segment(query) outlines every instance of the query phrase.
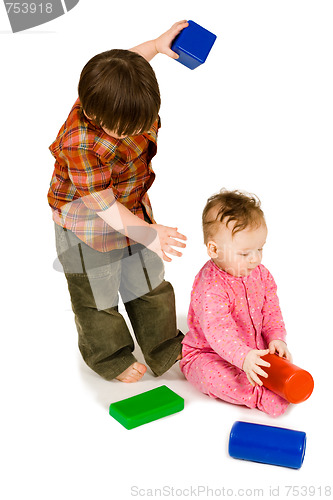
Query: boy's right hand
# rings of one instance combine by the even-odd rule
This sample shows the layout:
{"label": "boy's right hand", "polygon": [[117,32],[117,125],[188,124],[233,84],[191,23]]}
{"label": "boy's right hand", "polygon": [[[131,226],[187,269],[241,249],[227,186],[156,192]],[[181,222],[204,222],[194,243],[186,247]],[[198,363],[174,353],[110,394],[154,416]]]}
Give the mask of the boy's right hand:
{"label": "boy's right hand", "polygon": [[259,385],[263,385],[262,381],[259,379],[258,374],[263,377],[267,378],[268,376],[266,372],[259,367],[264,366],[269,367],[270,363],[261,359],[261,357],[269,353],[269,349],[263,350],[258,350],[252,349],[254,350],[249,351],[244,361],[243,365],[243,369],[246,374],[248,379],[252,386]]}
{"label": "boy's right hand", "polygon": [[186,244],[176,240],[187,240],[186,236],[178,232],[178,228],[174,228],[157,224],[151,224],[151,227],[157,232],[157,236],[151,244],[146,247],[159,255],[163,260],[170,263],[172,259],[165,254],[167,253],[176,256],[182,256],[182,253],[171,247],[185,248]]}
{"label": "boy's right hand", "polygon": [[184,20],[175,23],[169,30],[164,33],[154,40],[155,46],[157,53],[161,53],[166,55],[174,59],[180,58],[178,54],[171,50],[171,46],[173,41],[176,37],[184,28],[188,27],[188,21]]}

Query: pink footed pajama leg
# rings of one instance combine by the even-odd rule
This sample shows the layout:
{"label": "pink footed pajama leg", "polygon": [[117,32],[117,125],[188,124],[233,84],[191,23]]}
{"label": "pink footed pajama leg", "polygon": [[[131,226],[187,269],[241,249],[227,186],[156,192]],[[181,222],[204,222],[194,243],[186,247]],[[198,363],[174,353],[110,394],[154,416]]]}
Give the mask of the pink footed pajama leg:
{"label": "pink footed pajama leg", "polygon": [[256,408],[257,396],[255,389],[251,385],[243,371],[219,357],[216,353],[200,353],[193,356],[187,354],[182,360],[180,366],[187,380],[202,392],[212,397],[217,398],[235,404],[244,405],[250,408]]}
{"label": "pink footed pajama leg", "polygon": [[188,353],[182,358],[180,366],[182,371],[189,382],[202,392],[214,398],[217,398],[235,404],[244,405],[250,408],[256,408],[274,417],[281,415],[285,412],[290,403],[268,389],[257,385],[254,387],[250,384],[244,371],[220,358],[216,353]]}
{"label": "pink footed pajama leg", "polygon": [[289,402],[284,399],[270,390],[262,386],[263,387],[258,387],[257,406],[260,410],[270,415],[270,416],[277,417],[283,414],[289,406]]}

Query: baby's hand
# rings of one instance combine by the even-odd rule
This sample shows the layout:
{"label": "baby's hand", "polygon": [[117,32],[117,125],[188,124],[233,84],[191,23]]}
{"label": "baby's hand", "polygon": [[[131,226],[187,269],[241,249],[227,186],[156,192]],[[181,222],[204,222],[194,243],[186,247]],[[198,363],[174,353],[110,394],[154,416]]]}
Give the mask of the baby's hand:
{"label": "baby's hand", "polygon": [[246,374],[248,379],[252,386],[254,386],[257,384],[261,386],[263,384],[258,375],[262,376],[266,378],[268,377],[266,372],[259,367],[261,366],[265,366],[269,367],[271,364],[261,359],[261,357],[269,353],[269,349],[263,350],[258,350],[252,349],[254,350],[249,351],[244,361],[243,365],[243,369]]}
{"label": "baby's hand", "polygon": [[184,28],[188,26],[188,21],[184,20],[174,24],[169,30],[158,37],[155,41],[155,48],[158,53],[162,53],[176,60],[179,56],[175,52],[171,50],[171,45],[174,39]]}
{"label": "baby's hand", "polygon": [[177,256],[182,256],[182,253],[171,247],[176,247],[185,248],[186,244],[176,240],[186,240],[187,238],[183,234],[179,233],[177,228],[168,227],[158,224],[152,224],[151,227],[158,233],[155,239],[147,248],[155,252],[164,260],[170,263],[172,259],[165,254],[168,253]]}
{"label": "baby's hand", "polygon": [[292,361],[292,357],[290,352],[289,351],[285,342],[281,340],[274,340],[269,343],[269,350],[270,354],[274,354],[277,353],[280,357],[284,357],[285,358],[289,361],[291,362]]}

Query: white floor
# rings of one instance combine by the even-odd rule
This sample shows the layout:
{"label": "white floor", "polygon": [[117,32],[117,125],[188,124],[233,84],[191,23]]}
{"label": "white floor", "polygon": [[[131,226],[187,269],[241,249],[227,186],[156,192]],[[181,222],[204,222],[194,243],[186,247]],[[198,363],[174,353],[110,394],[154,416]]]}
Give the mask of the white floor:
{"label": "white floor", "polygon": [[[308,401],[291,407],[284,416],[274,419],[260,412],[214,400],[198,392],[184,379],[177,364],[162,377],[156,378],[148,371],[140,383],[132,384],[105,381],[93,373],[82,361],[76,345],[76,332],[68,299],[64,293],[58,304],[57,313],[52,307],[41,316],[38,310],[29,317],[28,309],[23,305],[17,316],[12,318],[12,328],[7,337],[15,336],[15,325],[29,325],[25,335],[20,335],[16,349],[11,340],[4,343],[2,368],[6,368],[1,400],[6,401],[2,411],[2,431],[1,450],[5,457],[4,482],[8,487],[6,499],[23,498],[28,491],[36,499],[78,498],[84,500],[92,498],[110,498],[129,499],[135,497],[197,497],[206,498],[228,496],[268,497],[279,494],[279,498],[288,498],[298,491],[309,494],[314,490],[318,498],[330,484],[331,466],[331,414],[326,402],[331,387],[322,375],[322,363],[311,361],[311,370],[316,382],[315,391]],[[307,435],[307,446],[304,463],[300,470],[296,470],[236,460],[229,457],[227,451],[230,428],[236,420],[240,420],[278,426],[305,431]],[[182,412],[128,431],[108,414],[109,404],[164,384],[184,398],[185,408]],[[65,289],[64,276],[51,270],[58,292]],[[184,318],[180,312],[179,326],[185,330]]]}

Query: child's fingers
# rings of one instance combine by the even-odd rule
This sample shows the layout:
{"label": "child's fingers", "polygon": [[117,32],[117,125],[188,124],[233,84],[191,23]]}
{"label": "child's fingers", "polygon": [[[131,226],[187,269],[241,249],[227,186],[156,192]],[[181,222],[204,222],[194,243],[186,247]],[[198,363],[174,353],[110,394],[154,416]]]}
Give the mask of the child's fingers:
{"label": "child's fingers", "polygon": [[179,57],[179,55],[175,52],[170,49],[171,48],[166,48],[164,52],[164,54],[171,58],[176,59],[180,58]]}
{"label": "child's fingers", "polygon": [[162,259],[167,262],[171,262],[172,260],[170,257],[169,258],[163,250],[162,252]]}
{"label": "child's fingers", "polygon": [[250,374],[251,379],[257,384],[261,386],[263,385],[263,382],[262,382],[254,371],[251,371]]}
{"label": "child's fingers", "polygon": [[169,35],[171,39],[170,42],[170,47],[166,48],[165,50],[165,54],[174,59],[178,59],[179,55],[170,48],[173,41],[182,30],[188,26],[188,22],[185,20],[176,23],[171,27],[170,31],[170,35]]}
{"label": "child's fingers", "polygon": [[180,252],[172,248],[173,247],[166,246],[164,250],[166,252],[169,254],[179,257],[181,257],[183,254]]}
{"label": "child's fingers", "polygon": [[280,357],[284,357],[288,359],[288,354],[290,354],[287,348],[283,345],[277,348],[277,351]]}
{"label": "child's fingers", "polygon": [[252,379],[250,375],[248,374],[246,374],[249,381],[252,386],[255,387],[256,384],[255,383]]}
{"label": "child's fingers", "polygon": [[175,52],[171,50],[171,45],[173,41],[176,37],[182,30],[188,26],[188,21],[184,20],[175,23],[169,30],[156,39],[155,46],[156,44],[157,51],[163,53],[168,56],[174,59],[179,58],[179,55]]}
{"label": "child's fingers", "polygon": [[173,37],[176,37],[183,29],[189,25],[188,21],[186,20],[176,22],[171,28],[170,31]]}
{"label": "child's fingers", "polygon": [[168,228],[170,229],[169,236],[175,238],[187,241],[187,237],[181,233],[179,231],[178,233],[178,228]]}
{"label": "child's fingers", "polygon": [[268,376],[268,374],[257,365],[253,370],[255,373],[265,378],[269,377]]}
{"label": "child's fingers", "polygon": [[288,349],[284,349],[282,354],[282,358],[283,357],[287,360],[291,362],[292,362],[292,358],[291,354]]}
{"label": "child's fingers", "polygon": [[185,248],[186,245],[183,244],[179,242],[171,240],[171,242],[165,243],[163,246],[163,250],[168,253],[177,256],[182,256],[182,253],[173,248],[175,246],[183,248]]}
{"label": "child's fingers", "polygon": [[266,355],[270,353],[270,349],[268,348],[269,349],[261,350],[257,350],[255,351],[257,355],[257,357],[261,360],[259,361],[263,361],[264,364],[266,362],[262,360],[261,359],[261,357]]}
{"label": "child's fingers", "polygon": [[292,356],[290,352],[288,350],[286,353],[286,359],[291,362],[292,362]]}
{"label": "child's fingers", "polygon": [[186,244],[176,240],[172,238],[169,238],[168,243],[170,246],[174,246],[182,248],[186,248]]}
{"label": "child's fingers", "polygon": [[259,357],[258,361],[256,363],[257,365],[269,367],[272,365],[268,362]]}
{"label": "child's fingers", "polygon": [[259,355],[257,356],[263,356],[269,353],[270,350],[268,349],[264,349],[266,350],[258,350],[255,352]]}

